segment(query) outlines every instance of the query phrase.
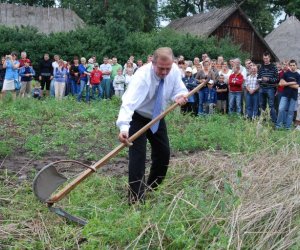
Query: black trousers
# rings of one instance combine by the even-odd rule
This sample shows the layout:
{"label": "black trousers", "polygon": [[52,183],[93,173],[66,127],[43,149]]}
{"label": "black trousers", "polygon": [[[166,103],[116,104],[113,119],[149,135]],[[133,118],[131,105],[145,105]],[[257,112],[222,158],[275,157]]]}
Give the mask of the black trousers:
{"label": "black trousers", "polygon": [[[155,189],[163,180],[167,172],[170,156],[170,150],[166,124],[163,118],[159,124],[158,130],[154,135],[150,129],[133,142],[133,145],[129,149],[129,184],[130,188],[129,193],[129,202],[133,202],[144,199],[145,185],[146,185],[151,189]],[[133,115],[130,125],[129,135],[132,135],[139,130],[151,120],[140,115],[135,112]],[[147,182],[145,182],[145,170],[146,154],[146,150],[147,138],[151,145],[151,157],[152,163],[149,176]]]}

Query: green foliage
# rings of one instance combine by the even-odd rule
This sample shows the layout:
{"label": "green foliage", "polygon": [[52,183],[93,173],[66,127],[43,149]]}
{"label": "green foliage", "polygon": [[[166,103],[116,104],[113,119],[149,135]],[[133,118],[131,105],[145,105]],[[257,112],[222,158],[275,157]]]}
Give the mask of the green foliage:
{"label": "green foliage", "polygon": [[76,12],[87,24],[92,25],[104,25],[110,20],[116,23],[125,23],[126,28],[130,31],[141,31],[148,32],[153,30],[157,25],[157,4],[155,0],[142,1],[138,0],[122,1],[112,0],[100,1],[96,0],[90,1],[78,0],[60,0],[60,6],[66,8],[70,8]]}
{"label": "green foliage", "polygon": [[95,54],[100,62],[103,56],[117,56],[121,63],[126,62],[130,55],[132,54],[139,58],[146,60],[148,54],[152,54],[155,49],[161,46],[167,46],[172,47],[176,56],[182,54],[188,59],[192,59],[204,52],[208,52],[213,59],[222,54],[227,59],[238,56],[243,59],[247,57],[247,54],[241,52],[238,46],[232,44],[229,39],[225,39],[218,41],[213,38],[205,39],[190,35],[184,35],[168,29],[163,29],[160,31],[154,31],[150,33],[136,32],[128,32],[124,22],[121,21],[117,23],[111,19],[101,28],[94,26],[89,26],[85,28],[74,31],[51,34],[48,36],[37,33],[37,30],[28,27],[18,28],[8,28],[0,25],[0,40],[1,46],[0,51],[0,55],[9,54],[12,50],[21,51],[25,50],[32,61],[35,69],[38,69],[38,64],[44,53],[50,53],[50,55],[59,54],[65,60],[72,60],[74,55],[89,57]]}

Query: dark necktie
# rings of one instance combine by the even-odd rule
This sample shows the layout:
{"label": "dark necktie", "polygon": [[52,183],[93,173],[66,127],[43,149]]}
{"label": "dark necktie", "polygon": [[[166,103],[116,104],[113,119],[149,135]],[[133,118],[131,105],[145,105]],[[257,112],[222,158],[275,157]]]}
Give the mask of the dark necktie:
{"label": "dark necktie", "polygon": [[[152,119],[154,119],[161,114],[162,108],[163,95],[164,83],[164,79],[161,79],[159,83],[158,89],[157,91],[157,95],[155,101],[153,112]],[[161,121],[159,121],[152,125],[151,130],[153,134],[157,132],[159,126],[159,122]]]}

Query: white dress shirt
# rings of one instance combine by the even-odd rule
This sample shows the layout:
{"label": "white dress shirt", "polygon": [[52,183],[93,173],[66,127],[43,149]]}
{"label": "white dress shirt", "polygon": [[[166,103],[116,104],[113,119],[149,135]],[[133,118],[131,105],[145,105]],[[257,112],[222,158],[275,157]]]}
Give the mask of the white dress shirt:
{"label": "white dress shirt", "polygon": [[[122,98],[122,103],[119,114],[116,124],[120,129],[120,131],[128,132],[132,118],[132,116],[135,111],[141,115],[147,118],[152,119],[152,115],[158,87],[160,79],[155,73],[153,67],[152,63],[148,63],[140,68],[134,75],[129,85]],[[163,111],[167,105],[170,101],[175,101],[176,97],[188,93],[184,83],[182,82],[181,73],[177,65],[173,63],[171,70],[164,80],[163,105]]]}

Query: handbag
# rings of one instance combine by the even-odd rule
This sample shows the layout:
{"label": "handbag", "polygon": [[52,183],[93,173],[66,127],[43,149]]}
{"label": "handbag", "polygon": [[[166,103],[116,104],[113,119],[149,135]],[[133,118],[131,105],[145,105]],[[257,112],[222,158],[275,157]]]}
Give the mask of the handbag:
{"label": "handbag", "polygon": [[20,90],[21,89],[21,85],[19,81],[20,80],[15,79],[14,82],[15,86],[15,90]]}

